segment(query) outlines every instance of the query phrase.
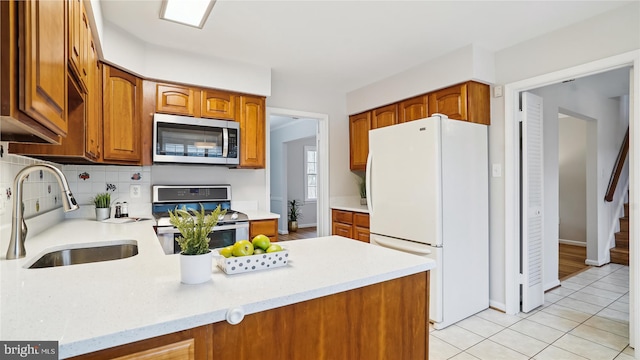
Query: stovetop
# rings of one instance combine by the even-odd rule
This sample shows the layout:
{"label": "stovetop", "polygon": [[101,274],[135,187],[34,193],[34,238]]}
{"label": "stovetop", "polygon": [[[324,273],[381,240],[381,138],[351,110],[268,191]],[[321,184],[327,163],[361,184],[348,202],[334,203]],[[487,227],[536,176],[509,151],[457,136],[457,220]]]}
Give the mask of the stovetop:
{"label": "stovetop", "polygon": [[170,226],[168,211],[172,211],[176,209],[183,209],[200,211],[203,206],[207,215],[214,211],[219,205],[222,210],[226,210],[226,214],[218,219],[218,225],[231,224],[239,222],[248,222],[248,216],[242,212],[236,211],[231,209],[231,189],[230,185],[212,185],[190,186],[160,185],[152,186],[153,196],[152,212],[157,221],[158,226]]}

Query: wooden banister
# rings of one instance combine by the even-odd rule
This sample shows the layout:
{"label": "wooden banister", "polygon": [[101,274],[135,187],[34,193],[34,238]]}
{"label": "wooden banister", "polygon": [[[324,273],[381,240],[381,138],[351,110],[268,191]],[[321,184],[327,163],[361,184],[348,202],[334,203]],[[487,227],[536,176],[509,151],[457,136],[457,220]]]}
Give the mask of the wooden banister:
{"label": "wooden banister", "polygon": [[612,172],[608,187],[607,192],[605,196],[605,201],[609,202],[613,201],[614,196],[621,173],[627,156],[629,144],[629,129],[627,129],[625,136],[618,155],[614,168]]}

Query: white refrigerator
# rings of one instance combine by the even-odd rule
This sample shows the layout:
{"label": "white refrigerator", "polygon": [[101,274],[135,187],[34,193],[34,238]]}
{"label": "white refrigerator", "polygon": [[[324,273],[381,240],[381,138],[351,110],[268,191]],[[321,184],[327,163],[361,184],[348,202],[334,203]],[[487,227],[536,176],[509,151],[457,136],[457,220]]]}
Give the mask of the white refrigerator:
{"label": "white refrigerator", "polygon": [[371,243],[427,257],[436,261],[436,268],[430,272],[430,319],[436,329],[441,329],[483,310],[489,307],[488,218],[488,128],[484,125],[449,119],[441,114],[430,117],[369,131],[369,153],[366,172],[367,197],[370,216]]}

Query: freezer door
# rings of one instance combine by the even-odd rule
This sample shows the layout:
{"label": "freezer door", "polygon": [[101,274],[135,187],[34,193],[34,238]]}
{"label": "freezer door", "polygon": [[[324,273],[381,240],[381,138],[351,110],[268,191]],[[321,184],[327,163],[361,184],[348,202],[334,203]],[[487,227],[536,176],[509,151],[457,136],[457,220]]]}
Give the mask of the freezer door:
{"label": "freezer door", "polygon": [[442,263],[442,248],[428,246],[397,239],[374,234],[371,234],[370,241],[371,244],[377,245],[418,255],[426,257],[436,262],[436,267],[430,270],[429,315],[430,320],[436,329],[442,328],[438,325],[443,322],[443,290],[442,271],[441,267]]}
{"label": "freezer door", "polygon": [[441,196],[440,129],[442,120],[437,116],[373,130],[369,131],[369,162],[367,168],[367,180],[370,217],[370,229],[372,233],[434,245],[441,245]]}

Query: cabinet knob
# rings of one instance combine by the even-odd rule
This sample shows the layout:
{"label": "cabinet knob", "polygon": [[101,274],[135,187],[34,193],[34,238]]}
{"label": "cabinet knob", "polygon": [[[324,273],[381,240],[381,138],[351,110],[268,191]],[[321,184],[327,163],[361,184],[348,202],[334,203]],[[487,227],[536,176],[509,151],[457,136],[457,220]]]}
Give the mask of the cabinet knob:
{"label": "cabinet knob", "polygon": [[226,314],[226,319],[229,324],[234,325],[239,324],[243,319],[245,315],[244,311],[241,307],[237,307],[237,308],[228,309],[227,313]]}

